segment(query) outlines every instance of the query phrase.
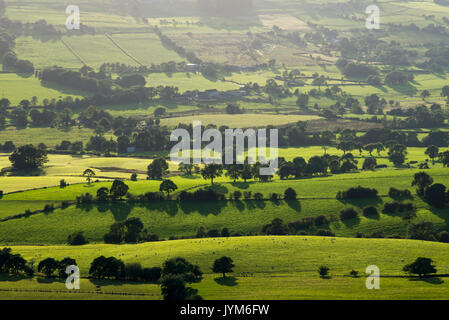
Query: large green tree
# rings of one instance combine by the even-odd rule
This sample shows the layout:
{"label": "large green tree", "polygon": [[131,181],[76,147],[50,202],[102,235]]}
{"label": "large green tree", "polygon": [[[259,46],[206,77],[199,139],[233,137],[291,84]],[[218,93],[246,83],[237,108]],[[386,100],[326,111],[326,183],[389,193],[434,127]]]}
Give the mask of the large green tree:
{"label": "large green tree", "polygon": [[17,170],[21,170],[30,171],[42,168],[45,163],[48,162],[47,153],[46,151],[38,148],[30,144],[30,145],[21,146],[13,152],[9,158],[12,164],[13,169]]}
{"label": "large green tree", "polygon": [[92,180],[92,178],[96,175],[94,171],[91,169],[87,169],[83,172],[83,176],[85,176],[87,180],[88,184],[90,184]]}
{"label": "large green tree", "polygon": [[419,257],[412,263],[405,266],[404,265],[403,271],[413,274],[418,274],[419,278],[424,277],[432,273],[436,273],[437,271],[434,265],[434,263],[432,259],[428,258]]}
{"label": "large green tree", "polygon": [[228,257],[224,256],[214,261],[213,268],[212,268],[214,273],[222,273],[224,279],[226,277],[226,273],[234,272],[233,271],[233,267],[235,266],[232,259]]}
{"label": "large green tree", "polygon": [[149,178],[152,180],[160,180],[168,171],[169,166],[168,165],[167,161],[163,158],[156,158],[148,167],[147,173]]}
{"label": "large green tree", "polygon": [[113,183],[109,192],[110,192],[111,197],[115,199],[119,198],[120,199],[126,195],[129,189],[128,185],[126,185],[123,181],[116,179]]}
{"label": "large green tree", "polygon": [[432,185],[433,181],[433,178],[429,176],[426,172],[419,172],[414,175],[414,179],[412,183],[412,186],[416,186],[418,189],[418,195],[424,195],[424,193],[425,189],[431,185]]}
{"label": "large green tree", "polygon": [[160,189],[159,187],[160,192],[164,192],[167,193],[168,196],[170,196],[170,193],[178,189],[177,185],[171,180],[167,179],[160,184]]}
{"label": "large green tree", "polygon": [[208,164],[201,170],[201,174],[204,179],[207,180],[211,179],[211,183],[213,186],[214,182],[214,179],[218,177],[221,177],[223,173],[223,166],[219,164]]}

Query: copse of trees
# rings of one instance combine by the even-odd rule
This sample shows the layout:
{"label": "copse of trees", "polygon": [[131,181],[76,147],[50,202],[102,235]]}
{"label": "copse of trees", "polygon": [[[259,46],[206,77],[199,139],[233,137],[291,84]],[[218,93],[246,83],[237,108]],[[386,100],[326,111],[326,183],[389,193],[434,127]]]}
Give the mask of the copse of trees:
{"label": "copse of trees", "polygon": [[169,167],[167,161],[163,158],[158,158],[153,161],[153,162],[149,164],[147,171],[148,178],[151,180],[160,180],[168,173],[168,169]]}
{"label": "copse of trees", "polygon": [[408,82],[413,80],[413,75],[407,73],[403,71],[391,71],[386,75],[385,79],[385,83],[390,86],[403,85],[407,84]]}
{"label": "copse of trees", "polygon": [[343,58],[338,60],[336,64],[340,69],[345,76],[352,78],[361,78],[365,79],[369,77],[370,76],[374,76],[378,74],[378,70],[374,67],[366,64],[354,62],[351,62]]}
{"label": "copse of trees", "polygon": [[138,263],[128,263],[126,264],[121,260],[114,257],[108,257],[100,256],[92,261],[89,272],[90,277],[94,279],[110,279],[134,281],[150,282],[154,283],[159,281],[161,277],[162,269],[158,267],[144,268]]}
{"label": "copse of trees", "polygon": [[288,223],[288,229],[293,232],[297,232],[301,230],[306,230],[315,226],[318,227],[323,227],[328,225],[331,221],[336,221],[334,220],[339,219],[333,215],[330,216],[328,220],[327,216],[321,215],[320,216],[314,217],[304,217],[297,221],[292,222]]}
{"label": "copse of trees", "polygon": [[424,200],[430,205],[437,208],[441,208],[445,206],[449,201],[448,194],[446,194],[446,187],[442,184],[436,183],[426,188],[424,194]]}
{"label": "copse of trees", "polygon": [[414,175],[414,179],[411,185],[417,187],[417,192],[420,197],[430,205],[437,208],[441,208],[445,206],[449,203],[449,191],[446,193],[446,186],[442,184],[438,183],[434,183],[434,179],[425,172],[419,172]]}
{"label": "copse of trees", "polygon": [[177,258],[172,258],[167,260],[163,263],[162,270],[162,276],[165,277],[170,275],[182,277],[183,280],[190,283],[197,282],[201,280],[203,274],[198,265],[195,265],[191,263],[184,258],[180,257],[175,257]]}
{"label": "copse of trees", "polygon": [[223,276],[223,278],[226,278],[226,273],[230,273],[233,272],[233,269],[235,266],[232,259],[228,257],[224,256],[214,261],[214,263],[212,269],[214,273],[221,273]]}
{"label": "copse of trees", "polygon": [[12,254],[11,248],[4,248],[0,250],[0,273],[15,274],[24,274],[28,276],[33,276],[35,271],[31,268],[26,260],[19,254]]}
{"label": "copse of trees", "polygon": [[413,262],[404,266],[403,271],[413,274],[417,274],[420,278],[428,276],[430,274],[435,273],[437,272],[433,259],[420,257]]}
{"label": "copse of trees", "polygon": [[142,240],[146,240],[144,238],[145,233],[143,231],[144,226],[142,222],[139,218],[130,218],[124,221],[118,222],[111,225],[109,233],[104,235],[104,242],[112,244],[129,243],[136,243]]}
{"label": "copse of trees", "polygon": [[193,192],[183,191],[181,191],[178,197],[179,201],[216,201],[225,200],[225,196],[221,193],[209,188],[204,188],[206,189],[200,189]]}
{"label": "copse of trees", "polygon": [[431,186],[433,183],[433,178],[425,172],[419,172],[414,175],[414,179],[411,185],[418,188],[417,192],[419,196],[424,196],[425,191],[427,187]]}
{"label": "copse of trees", "polygon": [[388,155],[389,159],[396,167],[400,167],[405,161],[407,154],[407,148],[405,145],[399,144],[394,144],[389,148]]}
{"label": "copse of trees", "polygon": [[342,210],[340,213],[340,219],[343,221],[347,220],[354,219],[358,218],[358,212],[353,208],[349,208]]}
{"label": "copse of trees", "polygon": [[41,149],[37,148],[30,144],[31,145],[25,145],[18,148],[10,155],[9,159],[11,162],[13,170],[22,171],[30,171],[42,169],[43,165],[48,162],[47,153],[46,151]]}
{"label": "copse of trees", "polygon": [[128,185],[121,180],[115,179],[117,180],[114,180],[112,185],[109,191],[110,197],[115,200],[116,199],[121,199],[126,195],[127,195],[129,189]]}
{"label": "copse of trees", "polygon": [[416,213],[417,210],[415,206],[411,203],[405,203],[394,201],[396,202],[386,203],[385,202],[382,212],[386,214],[403,213],[411,212]]}
{"label": "copse of trees", "polygon": [[262,233],[268,235],[287,235],[288,233],[288,228],[281,219],[277,218],[276,218],[269,224],[265,225],[262,229]]}
{"label": "copse of trees", "polygon": [[89,271],[90,276],[95,279],[123,279],[125,275],[125,265],[122,260],[118,259],[114,257],[108,257],[100,256],[92,261]]}
{"label": "copse of trees", "polygon": [[197,295],[197,290],[186,286],[186,282],[182,276],[176,275],[167,275],[162,278],[160,282],[161,286],[161,292],[165,300],[175,300],[177,301],[190,299],[191,300],[201,300],[202,298]]}
{"label": "copse of trees", "polygon": [[54,275],[55,271],[56,272],[58,277],[62,279],[67,277],[67,275],[66,270],[68,266],[77,265],[76,260],[68,257],[67,257],[59,261],[52,258],[47,258],[39,262],[39,263],[37,267],[37,271],[43,273],[46,277],[50,277]]}
{"label": "copse of trees", "polygon": [[76,232],[68,236],[67,241],[68,244],[74,246],[84,245],[89,243],[89,242],[84,235],[84,233],[82,232]]}
{"label": "copse of trees", "polygon": [[106,75],[100,73],[96,74],[92,71],[88,72],[81,69],[78,71],[69,70],[58,67],[52,67],[50,68],[46,68],[40,71],[39,76],[40,80],[44,82],[46,81],[60,84],[72,88],[100,94],[108,94],[112,92],[112,81],[106,78]]}
{"label": "copse of trees", "polygon": [[394,198],[402,198],[411,197],[412,195],[410,191],[406,189],[404,190],[400,190],[393,187],[391,187],[388,193],[389,197]]}
{"label": "copse of trees", "polygon": [[135,86],[140,86],[142,87],[146,85],[146,78],[139,74],[127,74],[129,75],[124,75],[116,80],[116,83],[125,88],[129,88]]}
{"label": "copse of trees", "polygon": [[337,194],[336,198],[339,199],[345,199],[364,198],[369,198],[376,197],[378,196],[378,192],[376,189],[366,188],[359,186],[358,187],[347,189],[349,190],[343,191],[339,191]]}

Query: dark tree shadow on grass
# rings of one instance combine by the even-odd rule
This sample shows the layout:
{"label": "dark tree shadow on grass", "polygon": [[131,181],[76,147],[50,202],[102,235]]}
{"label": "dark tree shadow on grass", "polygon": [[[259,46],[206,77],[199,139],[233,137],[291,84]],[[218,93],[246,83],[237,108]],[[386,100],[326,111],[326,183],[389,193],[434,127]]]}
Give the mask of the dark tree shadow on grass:
{"label": "dark tree shadow on grass", "polygon": [[401,202],[399,201],[414,200],[414,198],[411,194],[410,196],[398,197],[390,197],[394,200],[397,201]]}
{"label": "dark tree shadow on grass", "polygon": [[287,200],[284,202],[286,202],[288,206],[297,212],[300,212],[301,210],[301,205],[299,201],[297,200]]}
{"label": "dark tree shadow on grass", "polygon": [[32,279],[29,277],[27,277],[23,275],[13,275],[2,273],[4,274],[0,274],[0,282],[15,282],[27,279]]}
{"label": "dark tree shadow on grass", "polygon": [[246,205],[247,210],[252,210],[256,209],[256,206],[255,201],[249,200],[245,200],[244,202]]}
{"label": "dark tree shadow on grass", "polygon": [[113,216],[115,221],[123,221],[127,219],[133,208],[133,205],[126,203],[119,202],[115,202],[110,204],[110,210]]}
{"label": "dark tree shadow on grass", "polygon": [[389,87],[398,92],[402,94],[410,96],[414,96],[417,94],[418,90],[418,89],[409,83],[402,85],[393,85],[389,86]]}
{"label": "dark tree shadow on grass", "polygon": [[235,182],[231,183],[232,186],[237,188],[242,189],[244,190],[249,189],[250,185],[250,183],[246,182],[247,183],[243,182]]}
{"label": "dark tree shadow on grass", "polygon": [[341,220],[341,221],[346,227],[351,229],[359,225],[360,223],[360,218],[358,217],[356,218],[345,220]]}
{"label": "dark tree shadow on grass", "polygon": [[364,208],[368,206],[377,206],[383,203],[383,202],[382,198],[378,197],[373,197],[373,198],[353,199],[339,199],[337,200],[346,205],[350,205],[359,208]]}
{"label": "dark tree shadow on grass", "polygon": [[224,277],[226,278],[220,277],[218,277],[213,280],[218,284],[224,286],[229,286],[231,287],[236,286],[238,285],[237,281],[238,279],[234,277]]}
{"label": "dark tree shadow on grass", "polygon": [[280,206],[281,202],[280,200],[270,200],[271,203],[276,206]]}
{"label": "dark tree shadow on grass", "polygon": [[444,283],[444,279],[443,281],[440,277],[425,277],[421,278],[410,278],[409,281],[420,281],[435,285],[439,285]]}
{"label": "dark tree shadow on grass", "polygon": [[[77,203],[76,208],[82,210],[80,211],[84,211],[87,213],[91,211],[95,206],[96,205],[92,203],[89,203],[85,204],[78,204]],[[101,212],[105,212],[109,210],[109,207],[108,207],[105,209],[104,210],[104,205],[108,205],[110,204],[105,204],[101,203],[99,205],[102,211],[98,210]]]}
{"label": "dark tree shadow on grass", "polygon": [[45,170],[44,169],[28,170],[19,170],[11,169],[11,171],[9,171],[9,176],[20,177],[41,176],[45,176],[46,174]]}
{"label": "dark tree shadow on grass", "polygon": [[245,210],[245,206],[243,202],[239,200],[234,200],[233,203],[234,207],[238,209],[241,212]]}
{"label": "dark tree shadow on grass", "polygon": [[429,208],[428,210],[433,214],[437,216],[445,221],[446,229],[449,225],[449,207],[445,207],[447,208]]}
{"label": "dark tree shadow on grass", "polygon": [[221,184],[216,184],[206,187],[206,189],[209,189],[214,191],[217,192],[224,194],[228,194],[229,192],[228,188],[225,186]]}
{"label": "dark tree shadow on grass", "polygon": [[266,208],[266,204],[264,200],[255,200],[254,202],[257,208],[262,210]]}
{"label": "dark tree shadow on grass", "polygon": [[178,212],[178,205],[177,201],[171,200],[164,200],[166,201],[162,201],[158,202],[159,206],[158,206],[157,210],[160,211],[164,212],[171,216],[175,216]]}
{"label": "dark tree shadow on grass", "polygon": [[61,284],[66,282],[65,281],[61,279],[59,279],[55,277],[37,277],[37,282],[40,283],[46,284],[61,283]]}
{"label": "dark tree shadow on grass", "polygon": [[378,220],[376,221],[380,220],[380,214],[379,213],[375,214],[363,215],[365,218],[373,220]]}
{"label": "dark tree shadow on grass", "polygon": [[187,179],[196,180],[201,179],[201,177],[197,175],[184,175],[181,177]]}
{"label": "dark tree shadow on grass", "polygon": [[220,214],[223,209],[228,205],[228,201],[197,201],[191,200],[193,201],[183,201],[179,202],[180,209],[186,214],[191,214],[189,213],[197,212],[204,216],[212,215],[216,215]]}
{"label": "dark tree shadow on grass", "polygon": [[121,286],[125,284],[134,284],[138,285],[143,283],[141,282],[128,281],[109,279],[89,279],[91,283],[95,285],[97,288],[98,289],[102,287],[111,286]]}

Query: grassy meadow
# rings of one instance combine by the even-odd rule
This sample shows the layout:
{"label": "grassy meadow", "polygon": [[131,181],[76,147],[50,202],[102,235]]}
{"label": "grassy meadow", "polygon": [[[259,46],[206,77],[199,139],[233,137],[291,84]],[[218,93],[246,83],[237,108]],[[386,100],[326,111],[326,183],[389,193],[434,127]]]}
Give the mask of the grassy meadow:
{"label": "grassy meadow", "polygon": [[[119,257],[126,262],[139,262],[145,267],[160,266],[167,258],[181,256],[198,265],[205,274],[201,282],[193,285],[205,299],[259,299],[263,300],[278,299],[363,299],[371,300],[395,299],[439,299],[447,295],[449,289],[446,278],[434,278],[422,280],[407,278],[403,278],[402,266],[412,261],[424,252],[436,262],[438,274],[446,274],[449,270],[447,244],[405,240],[328,238],[299,236],[295,237],[251,237],[184,240],[150,243],[138,245],[89,245],[78,248],[63,246],[12,246],[13,253],[21,253],[26,259],[37,262],[46,257],[61,259],[68,256],[77,260],[82,277],[94,258],[101,255]],[[81,290],[76,293],[68,293],[64,284],[57,280],[39,278],[35,279],[18,279],[9,282],[0,281],[0,298],[57,299],[113,299],[119,297],[123,299],[161,299],[158,284],[143,284],[128,282],[81,280]],[[224,255],[231,256],[236,265],[230,279],[223,281],[220,276],[210,273],[213,260]],[[380,290],[365,290],[365,267],[375,264],[381,271]],[[330,279],[323,279],[318,276],[317,268],[324,264],[330,267]],[[351,270],[359,271],[360,277],[354,278],[348,276]],[[128,293],[130,296],[114,296],[107,293]],[[48,291],[35,293],[31,290]],[[15,292],[1,290],[15,290]]]}

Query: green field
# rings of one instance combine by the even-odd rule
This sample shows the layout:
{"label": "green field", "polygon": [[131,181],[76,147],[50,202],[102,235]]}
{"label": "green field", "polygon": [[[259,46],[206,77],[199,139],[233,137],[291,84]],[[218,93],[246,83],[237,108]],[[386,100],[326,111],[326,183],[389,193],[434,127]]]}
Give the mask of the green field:
{"label": "green field", "polygon": [[280,115],[258,114],[251,114],[232,115],[224,114],[202,115],[169,118],[161,120],[161,124],[170,127],[174,127],[180,123],[189,124],[193,123],[193,121],[200,121],[204,125],[213,124],[219,127],[225,125],[231,128],[249,128],[253,127],[258,128],[276,124],[276,125],[280,125],[302,121],[320,119],[320,117],[311,115],[310,116],[298,115]]}
{"label": "green field", "polygon": [[[83,277],[93,258],[101,255],[118,257],[125,262],[139,262],[145,267],[160,266],[167,258],[181,256],[198,265],[205,274],[201,283],[192,285],[204,299],[373,299],[438,299],[447,295],[449,288],[445,278],[433,278],[426,280],[403,278],[402,266],[412,261],[424,252],[436,262],[438,274],[446,274],[449,270],[449,255],[446,244],[404,240],[385,240],[306,237],[252,237],[205,239],[172,241],[135,245],[114,246],[110,245],[88,245],[77,249],[63,246],[47,247],[12,247],[14,253],[21,253],[25,258],[36,262],[48,257],[61,258],[69,256],[76,259]],[[80,293],[67,293],[64,284],[55,280],[18,279],[7,282],[1,281],[0,288],[15,289],[14,295],[8,292],[0,291],[0,297],[11,299],[16,298],[104,299],[114,297],[95,293],[95,285],[100,285],[102,293],[115,292],[145,294],[145,296],[127,297],[137,299],[161,299],[158,286],[154,284],[145,284],[82,280]],[[220,282],[220,276],[211,274],[211,268],[213,260],[224,255],[232,257],[236,266],[228,282]],[[377,265],[381,271],[380,290],[367,290],[365,286],[365,268],[370,265]],[[330,267],[330,279],[320,279],[316,270],[321,264]],[[348,276],[350,270],[357,270],[362,277],[352,278]],[[49,290],[47,293],[31,294],[25,290]]]}
{"label": "green field", "polygon": [[[0,178],[4,186],[3,189],[5,193],[36,188],[49,187],[59,185],[59,180],[64,179],[70,183],[76,183],[87,181],[82,175],[85,170],[89,168],[94,170],[98,179],[102,180],[118,178],[123,179],[129,179],[132,173],[137,173],[139,179],[145,179],[147,167],[153,160],[146,158],[118,157],[97,157],[86,155],[80,155],[76,156],[68,155],[48,155],[49,162],[45,165],[43,176],[5,176]],[[0,168],[10,167],[9,155],[5,154],[0,154]],[[170,170],[174,171],[177,170],[177,165],[170,164]],[[65,200],[74,199],[74,197],[70,197]],[[61,189],[60,191],[54,194],[61,194]],[[64,194],[61,199],[68,196]],[[189,179],[182,179],[188,182]],[[33,198],[35,201],[39,198]],[[77,190],[79,195],[80,190]]]}
{"label": "green field", "polygon": [[[246,234],[259,233],[263,226],[275,218],[280,218],[286,222],[292,222],[306,216],[312,216],[338,214],[343,208],[354,207],[360,211],[366,206],[375,205],[381,212],[384,204],[394,200],[386,198],[340,201],[335,199],[336,193],[358,185],[377,189],[382,196],[386,195],[390,187],[401,189],[410,189],[414,174],[421,170],[397,170],[385,169],[380,171],[335,175],[321,178],[290,180],[276,180],[268,183],[244,182],[233,183],[226,178],[217,179],[213,188],[227,196],[236,190],[243,191],[261,192],[266,197],[273,192],[281,194],[289,187],[295,189],[299,198],[298,202],[272,201],[225,201],[218,203],[179,203],[174,201],[139,204],[90,205],[57,210],[49,214],[38,214],[28,218],[8,221],[0,224],[0,242],[11,243],[36,243],[47,244],[64,243],[68,235],[76,231],[84,231],[91,241],[100,242],[112,223],[132,217],[139,217],[148,229],[164,238],[194,236],[198,227],[203,226],[210,230],[226,227],[235,232]],[[28,205],[41,209],[46,202],[57,203],[64,200],[75,200],[76,196],[88,192],[94,195],[101,186],[109,187],[112,182],[104,182],[91,185],[82,183],[61,189],[57,187],[41,189],[7,195],[0,202],[6,204],[2,217],[23,213]],[[358,233],[364,234],[381,230],[385,235],[396,236],[406,236],[407,225],[400,215],[382,215],[376,219],[361,217],[348,223],[338,222],[331,223],[327,228],[339,236],[354,236]],[[432,221],[438,229],[447,228],[447,209],[432,209],[415,195],[412,200],[418,208],[418,216],[415,221]],[[158,191],[160,181],[144,181],[132,182],[128,181],[129,192],[135,195]],[[178,185],[178,191],[203,187],[210,183],[197,176],[190,178],[176,177],[172,179]],[[442,168],[436,168],[428,171],[436,183],[445,183],[447,179],[447,170]],[[319,228],[308,231],[313,233]],[[141,164],[136,162],[136,169]]]}
{"label": "green field", "polygon": [[55,66],[80,69],[83,66],[81,62],[68,50],[60,40],[56,40],[42,41],[38,39],[34,39],[31,37],[21,37],[16,40],[16,48],[17,53],[20,58],[29,60],[37,67],[41,68]]}
{"label": "green field", "polygon": [[[10,73],[0,73],[0,90],[1,98],[5,98],[9,99],[12,105],[17,105],[22,99],[30,99],[34,96],[38,97],[39,101],[46,98],[49,99],[59,99],[67,96],[71,96],[74,98],[83,96],[81,92],[74,90],[67,89],[53,85],[42,85],[38,78],[28,75],[21,75]],[[27,91],[23,91],[25,87]]]}
{"label": "green field", "polygon": [[151,74],[147,77],[147,81],[148,85],[153,86],[161,85],[168,86],[174,86],[178,87],[180,92],[196,90],[202,91],[211,89],[224,90],[232,90],[239,89],[240,86],[234,83],[228,82],[224,82],[220,80],[211,80],[206,78],[199,74],[193,73],[176,73],[170,74],[161,73],[157,74]]}

